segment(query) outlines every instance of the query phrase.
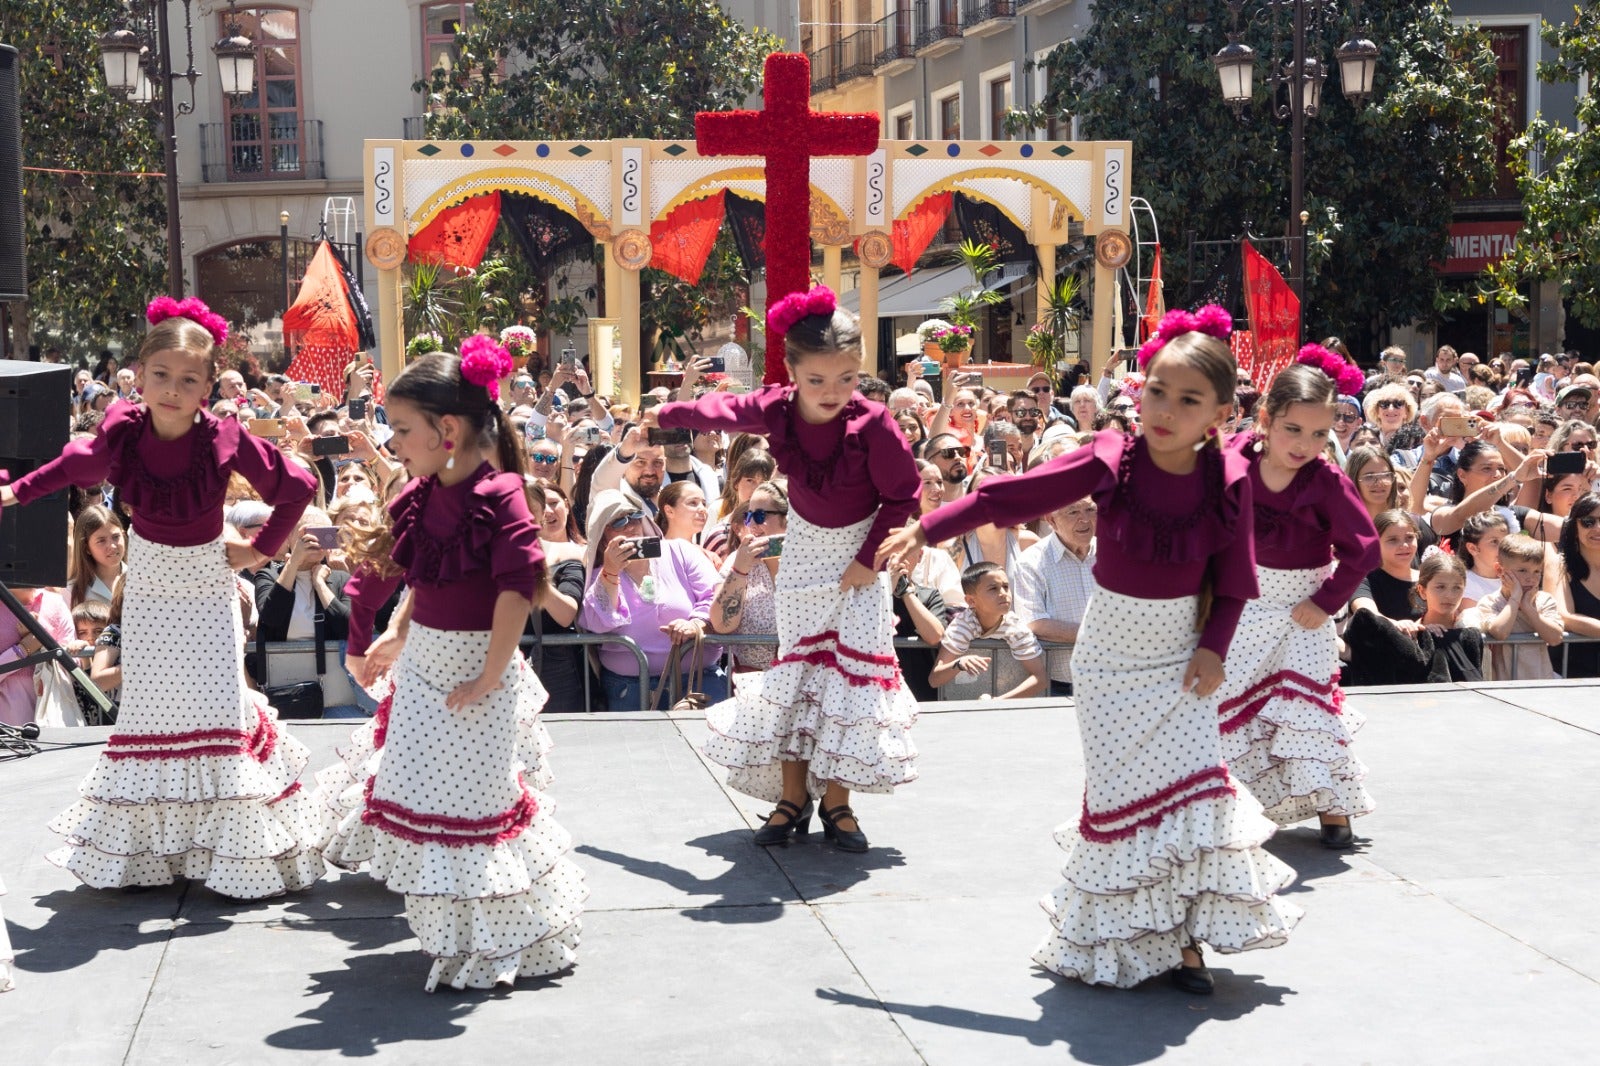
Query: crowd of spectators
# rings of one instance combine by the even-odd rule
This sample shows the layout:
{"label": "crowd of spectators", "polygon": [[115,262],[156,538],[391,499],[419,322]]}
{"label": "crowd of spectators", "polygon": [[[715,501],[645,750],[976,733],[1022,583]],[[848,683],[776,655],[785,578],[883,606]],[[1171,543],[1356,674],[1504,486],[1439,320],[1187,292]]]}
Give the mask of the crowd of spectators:
{"label": "crowd of spectators", "polygon": [[[1429,367],[1412,370],[1398,347],[1382,351],[1359,396],[1340,396],[1328,455],[1354,482],[1380,534],[1383,558],[1339,616],[1345,684],[1600,675],[1600,646],[1565,639],[1600,637],[1600,496],[1595,496],[1600,380],[1575,354],[1483,360],[1442,347]],[[676,686],[720,699],[743,673],[767,670],[775,656],[773,598],[789,508],[786,489],[760,436],[705,433],[650,438],[635,422],[640,412],[662,402],[735,386],[701,359],[686,366],[680,388],[652,390],[634,408],[596,394],[582,365],[514,375],[503,390],[505,414],[527,444],[529,506],[539,519],[550,582],[526,628],[530,637],[582,633],[625,636],[645,653],[652,692],[680,644],[702,638],[705,669]],[[1087,499],[1065,502],[1034,527],[985,527],[897,562],[889,571],[898,635],[921,641],[898,652],[906,680],[919,699],[1071,695],[1071,646],[1094,586],[1096,506]],[[344,640],[348,623],[349,547],[383,522],[384,506],[406,479],[384,447],[389,437],[376,367],[363,355],[348,364],[337,396],[277,375],[219,374],[211,410],[219,418],[239,418],[317,475],[320,495],[276,561],[239,579],[241,624],[252,641]],[[1091,385],[1082,366],[1062,385],[1043,370],[1011,393],[986,386],[981,367],[893,384],[863,376],[858,389],[866,400],[888,404],[919,462],[924,513],[992,478],[1011,476],[1085,444],[1097,430],[1139,431],[1140,376],[1107,370]],[[71,570],[63,589],[22,590],[24,601],[114,697],[121,635],[117,588],[125,567],[127,515],[108,485],[74,489]],[[533,658],[555,710],[636,709],[640,701],[638,661],[618,642],[587,646],[538,642]],[[73,433],[93,433],[110,402],[137,398],[132,372],[108,364],[78,372],[73,388]],[[45,679],[18,673],[0,678],[0,720],[30,721]],[[323,680],[344,695],[327,701],[328,714],[370,714],[372,702],[330,658]],[[230,494],[227,521],[247,536],[271,515],[241,481]],[[0,662],[29,654],[36,642],[0,608]],[[1241,371],[1231,432],[1249,432],[1259,389]],[[620,542],[644,538],[648,553],[624,552]]]}

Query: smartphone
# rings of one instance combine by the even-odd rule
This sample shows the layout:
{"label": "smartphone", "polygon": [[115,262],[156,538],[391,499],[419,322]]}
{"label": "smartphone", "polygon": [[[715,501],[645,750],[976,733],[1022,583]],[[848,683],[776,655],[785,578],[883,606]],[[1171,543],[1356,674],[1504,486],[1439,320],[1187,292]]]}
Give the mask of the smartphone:
{"label": "smartphone", "polygon": [[649,428],[647,432],[647,445],[654,446],[688,444],[692,443],[690,430],[681,428],[675,429]]}
{"label": "smartphone", "polygon": [[1479,422],[1476,417],[1450,416],[1444,416],[1439,419],[1439,431],[1442,436],[1449,437],[1473,437],[1477,435]]}
{"label": "smartphone", "polygon": [[1534,377],[1536,368],[1532,366],[1526,366],[1518,371],[1516,379],[1517,384],[1524,387],[1530,385]]}
{"label": "smartphone", "polygon": [[982,385],[983,381],[983,376],[981,372],[977,371],[971,371],[956,375],[959,385],[976,386]]}
{"label": "smartphone", "polygon": [[317,437],[312,439],[311,449],[314,456],[328,456],[347,455],[350,451],[349,437],[340,435]]}
{"label": "smartphone", "polygon": [[547,436],[547,428],[545,424],[537,424],[530,421],[527,426],[525,436],[530,441],[546,440]]}
{"label": "smartphone", "polygon": [[282,438],[286,436],[286,430],[283,420],[257,418],[248,420],[247,428],[252,435],[264,438]]}
{"label": "smartphone", "polygon": [[1550,476],[1559,476],[1571,474],[1583,474],[1586,468],[1587,456],[1583,451],[1553,453],[1546,457],[1545,464],[1545,473]]}
{"label": "smartphone", "polygon": [[351,398],[348,406],[349,416],[352,420],[358,421],[366,419],[370,404],[370,398],[366,397]]}
{"label": "smartphone", "polygon": [[588,446],[593,446],[599,443],[601,434],[599,427],[595,426],[582,427],[577,432],[579,441]]}
{"label": "smartphone", "polygon": [[763,558],[772,558],[781,557],[783,553],[785,535],[779,534],[769,537],[765,550],[763,554]]}
{"label": "smartphone", "polygon": [[708,358],[709,365],[707,369],[707,373],[725,373],[725,358],[721,356],[712,356]]}
{"label": "smartphone", "polygon": [[937,379],[942,374],[942,368],[939,363],[929,362],[922,363],[922,377]]}
{"label": "smartphone", "polygon": [[640,537],[632,541],[636,549],[635,558],[659,558],[662,554],[661,537]]}
{"label": "smartphone", "polygon": [[307,382],[295,382],[295,393],[297,402],[305,402],[309,403],[314,401],[314,397],[320,394],[320,386],[315,383]]}
{"label": "smartphone", "polygon": [[573,347],[562,348],[559,357],[559,362],[561,366],[571,369],[575,369],[578,364],[578,355],[577,350]]}
{"label": "smartphone", "polygon": [[339,529],[335,526],[320,526],[318,527],[305,527],[304,533],[314,538],[321,549],[330,551],[339,548]]}
{"label": "smartphone", "polygon": [[1001,467],[1006,463],[1008,453],[1006,441],[1002,439],[995,439],[987,442],[987,452],[990,466]]}

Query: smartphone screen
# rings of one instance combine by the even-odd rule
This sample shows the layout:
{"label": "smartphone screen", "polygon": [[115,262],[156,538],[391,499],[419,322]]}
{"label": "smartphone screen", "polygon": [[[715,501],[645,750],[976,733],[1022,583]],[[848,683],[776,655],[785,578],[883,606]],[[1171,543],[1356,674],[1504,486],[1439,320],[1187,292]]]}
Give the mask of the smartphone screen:
{"label": "smartphone screen", "polygon": [[353,420],[362,420],[366,418],[370,401],[368,397],[360,397],[349,400],[349,417]]}
{"label": "smartphone screen", "polygon": [[350,450],[349,438],[345,436],[326,436],[312,439],[312,454],[316,456],[331,456],[348,454]]}

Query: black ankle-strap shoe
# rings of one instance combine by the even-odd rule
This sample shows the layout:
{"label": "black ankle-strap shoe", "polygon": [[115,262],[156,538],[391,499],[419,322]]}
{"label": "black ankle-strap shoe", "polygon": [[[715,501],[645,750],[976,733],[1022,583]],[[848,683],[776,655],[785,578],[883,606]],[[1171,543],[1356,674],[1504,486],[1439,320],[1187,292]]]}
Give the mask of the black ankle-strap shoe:
{"label": "black ankle-strap shoe", "polygon": [[[866,835],[859,829],[859,821],[850,807],[846,803],[833,808],[821,807],[818,812],[823,823],[824,838],[840,850],[849,852],[862,853],[870,850]],[[857,820],[858,829],[849,831],[841,830],[837,825],[838,821],[846,818]]]}
{"label": "black ankle-strap shoe", "polygon": [[[787,844],[791,836],[805,836],[809,831],[809,825],[814,809],[812,800],[808,798],[802,808],[787,800],[780,800],[765,824],[754,832],[753,841],[757,846],[769,846],[779,844]],[[775,821],[782,814],[787,820],[781,822]]]}

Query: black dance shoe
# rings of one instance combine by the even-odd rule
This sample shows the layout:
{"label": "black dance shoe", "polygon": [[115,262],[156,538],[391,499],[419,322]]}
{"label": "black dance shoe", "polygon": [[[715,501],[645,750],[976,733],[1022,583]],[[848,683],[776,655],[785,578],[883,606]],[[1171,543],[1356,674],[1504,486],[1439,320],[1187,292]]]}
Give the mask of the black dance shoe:
{"label": "black dance shoe", "polygon": [[[1214,980],[1212,974],[1205,965],[1201,956],[1201,965],[1195,966],[1181,965],[1170,972],[1172,983],[1181,991],[1195,995],[1211,995],[1214,991]],[[1197,947],[1190,947],[1197,955],[1201,954]]]}
{"label": "black dance shoe", "polygon": [[[823,824],[824,838],[840,850],[849,852],[864,853],[870,849],[866,835],[859,829],[859,822],[849,805],[842,804],[833,808],[821,807],[819,813]],[[846,818],[857,820],[858,828],[847,832],[837,826],[837,821]]]}
{"label": "black dance shoe", "polygon": [[[787,843],[791,836],[803,836],[807,834],[814,808],[812,799],[807,798],[803,808],[798,807],[788,800],[780,800],[776,808],[768,817],[767,823],[754,832],[753,841],[757,846],[768,846]],[[782,822],[774,821],[781,814],[788,819]]]}
{"label": "black dance shoe", "polygon": [[1352,828],[1348,823],[1342,825],[1325,823],[1320,826],[1319,836],[1321,845],[1326,848],[1336,850],[1348,849],[1353,846],[1355,840]]}

